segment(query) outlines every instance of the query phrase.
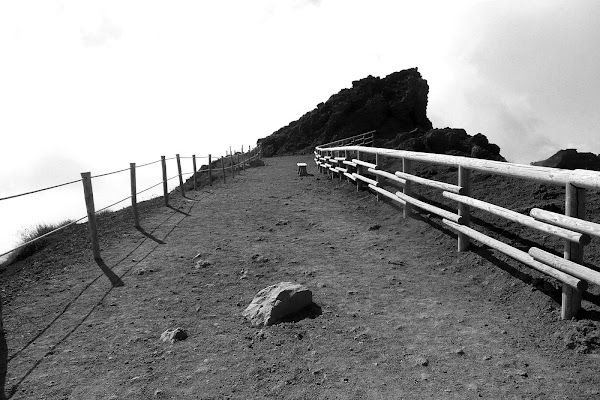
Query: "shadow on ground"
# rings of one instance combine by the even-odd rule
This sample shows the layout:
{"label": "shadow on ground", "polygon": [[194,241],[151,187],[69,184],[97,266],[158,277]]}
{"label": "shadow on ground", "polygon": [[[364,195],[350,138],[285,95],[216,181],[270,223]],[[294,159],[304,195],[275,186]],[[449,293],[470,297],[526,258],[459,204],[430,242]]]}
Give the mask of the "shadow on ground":
{"label": "shadow on ground", "polygon": [[[138,228],[138,231],[146,237],[126,255],[109,267],[102,258],[95,259],[95,261],[103,273],[111,282],[111,286],[80,320],[58,340],[50,346],[50,352],[66,340],[91,316],[94,311],[112,291],[116,287],[123,287],[124,285],[122,278],[126,275],[137,265],[142,261],[149,257],[160,245],[165,244],[164,240],[172,233],[181,220],[166,232],[162,240],[155,237],[153,234],[157,229],[178,214],[183,214],[182,219],[190,215],[193,205],[191,205],[187,213],[169,206],[175,212],[170,214],[166,219],[161,222],[149,233],[142,228]],[[0,333],[0,389],[2,389],[0,396],[0,400],[10,399],[29,375],[34,371],[44,358],[44,356],[34,361],[32,366],[22,375],[10,389],[8,396],[4,396],[8,363],[25,351],[51,328],[70,309],[72,305],[88,291],[103,275],[98,275],[87,284],[83,288],[73,299],[69,301],[66,305],[47,326],[40,329],[38,333],[21,348],[15,351],[12,355],[8,356],[8,348],[4,333]],[[113,270],[119,266],[144,244],[147,238],[158,244],[154,246],[134,264],[122,272],[120,276],[116,274]],[[0,298],[0,322],[2,322],[1,303]],[[3,332],[1,323],[0,325],[0,332]]]}
{"label": "shadow on ground", "polygon": [[0,400],[5,400],[5,386],[7,370],[8,356],[8,349],[5,337],[5,333],[3,328],[2,309],[2,299],[0,296]]}

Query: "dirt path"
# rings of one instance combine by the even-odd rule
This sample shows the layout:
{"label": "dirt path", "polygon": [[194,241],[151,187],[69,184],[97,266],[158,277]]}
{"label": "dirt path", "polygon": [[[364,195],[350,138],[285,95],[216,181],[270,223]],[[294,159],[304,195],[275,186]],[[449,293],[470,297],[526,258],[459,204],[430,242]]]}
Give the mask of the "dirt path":
{"label": "dirt path", "polygon": [[[407,221],[389,204],[375,202],[374,196],[317,174],[309,156],[266,159],[267,166],[250,169],[226,183],[172,198],[172,208],[161,207],[158,200],[142,217],[143,232],[116,224],[113,235],[102,243],[104,265],[120,277],[125,286],[113,288],[86,251],[66,254],[61,272],[44,281],[28,283],[28,292],[13,296],[3,310],[9,357],[6,391],[14,399],[211,399],[286,398],[295,399],[490,398],[591,399],[600,397],[600,356],[594,351],[584,354],[568,348],[569,333],[585,328],[587,321],[559,321],[559,303],[515,277],[511,266],[487,251],[455,253],[456,236],[439,225],[439,221],[418,217]],[[240,315],[257,291],[278,281],[292,281],[308,285],[323,313],[318,317],[261,329],[251,326]],[[170,345],[159,340],[162,331],[179,326],[189,333],[187,340]],[[305,161],[314,176],[297,177],[295,163]],[[198,258],[210,264],[203,267],[197,265]]]}

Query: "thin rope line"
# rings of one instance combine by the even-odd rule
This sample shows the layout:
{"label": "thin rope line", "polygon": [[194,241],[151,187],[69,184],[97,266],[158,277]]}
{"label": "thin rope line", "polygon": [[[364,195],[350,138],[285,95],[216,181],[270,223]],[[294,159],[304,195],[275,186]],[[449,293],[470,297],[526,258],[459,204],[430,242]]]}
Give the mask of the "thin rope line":
{"label": "thin rope line", "polygon": [[131,199],[131,196],[129,196],[112,204],[101,209],[97,210],[96,209],[96,213],[98,213],[107,209],[113,206],[129,199]]}
{"label": "thin rope line", "polygon": [[0,201],[9,199],[23,196],[55,188],[68,185],[79,182],[82,180],[80,179],[73,181],[45,188],[32,191],[19,194],[15,195],[8,196],[3,198],[0,198]]}
{"label": "thin rope line", "polygon": [[114,174],[126,171],[130,170],[128,169],[130,168],[125,168],[127,169],[124,169],[107,173],[102,174],[93,176],[90,177],[92,178],[97,178]]}
{"label": "thin rope line", "polygon": [[149,190],[162,184],[163,183],[162,181],[158,183],[143,190],[136,193],[137,194],[139,194],[144,193],[144,192]]}
{"label": "thin rope line", "polygon": [[161,162],[161,160],[157,160],[157,161],[150,162],[145,164],[140,165],[136,165],[136,168],[140,168],[146,166],[160,162]]}

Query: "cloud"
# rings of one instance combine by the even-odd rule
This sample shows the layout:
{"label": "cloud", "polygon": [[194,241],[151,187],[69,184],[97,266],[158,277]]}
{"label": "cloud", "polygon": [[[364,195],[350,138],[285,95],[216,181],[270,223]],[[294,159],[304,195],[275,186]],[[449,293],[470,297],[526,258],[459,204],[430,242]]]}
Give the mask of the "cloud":
{"label": "cloud", "polygon": [[[555,1],[526,3],[508,1],[502,3],[486,2],[470,8],[463,16],[465,22],[452,53],[462,69],[470,71],[472,75],[459,74],[464,81],[462,90],[469,93],[465,97],[465,109],[471,111],[470,121],[478,120],[481,126],[477,128],[501,146],[503,155],[521,161],[545,158],[572,142],[594,144],[600,118],[595,110],[600,92],[600,82],[595,76],[600,67],[600,59],[595,38],[600,37],[600,26],[596,22],[600,16],[600,3],[587,1],[568,3]],[[485,121],[477,116],[477,112],[487,116]],[[539,154],[545,150],[550,154]]]}
{"label": "cloud", "polygon": [[95,31],[91,32],[82,32],[81,39],[85,46],[90,47],[97,47],[102,46],[106,44],[111,40],[117,40],[122,36],[122,32],[121,28],[108,19],[103,17],[101,24]]}

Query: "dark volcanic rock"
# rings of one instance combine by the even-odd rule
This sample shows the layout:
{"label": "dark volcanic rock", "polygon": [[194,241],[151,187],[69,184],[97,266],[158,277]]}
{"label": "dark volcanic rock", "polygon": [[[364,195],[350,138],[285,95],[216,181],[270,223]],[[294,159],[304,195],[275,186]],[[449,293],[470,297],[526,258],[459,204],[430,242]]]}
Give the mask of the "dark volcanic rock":
{"label": "dark volcanic rock", "polygon": [[429,87],[418,71],[414,68],[393,73],[382,79],[372,76],[353,82],[351,89],[344,89],[329,98],[326,103],[321,103],[313,110],[267,137],[259,140],[262,144],[264,156],[311,152],[315,146],[373,130],[377,130],[377,138],[392,139],[397,132],[407,132],[416,129],[430,130],[433,127],[426,114],[428,91]]}
{"label": "dark volcanic rock", "polygon": [[426,131],[419,129],[415,129],[409,132],[398,133],[395,138],[385,143],[383,147],[412,151],[424,152],[462,156],[501,161],[506,161],[500,154],[500,150],[499,146],[489,143],[487,137],[480,133],[473,136],[468,135],[464,129],[444,128],[442,129],[433,129]]}
{"label": "dark volcanic rock", "polygon": [[559,151],[549,158],[548,159],[531,163],[531,165],[567,169],[584,169],[600,171],[600,155],[596,155],[592,153],[578,153],[576,149],[566,149]]}

